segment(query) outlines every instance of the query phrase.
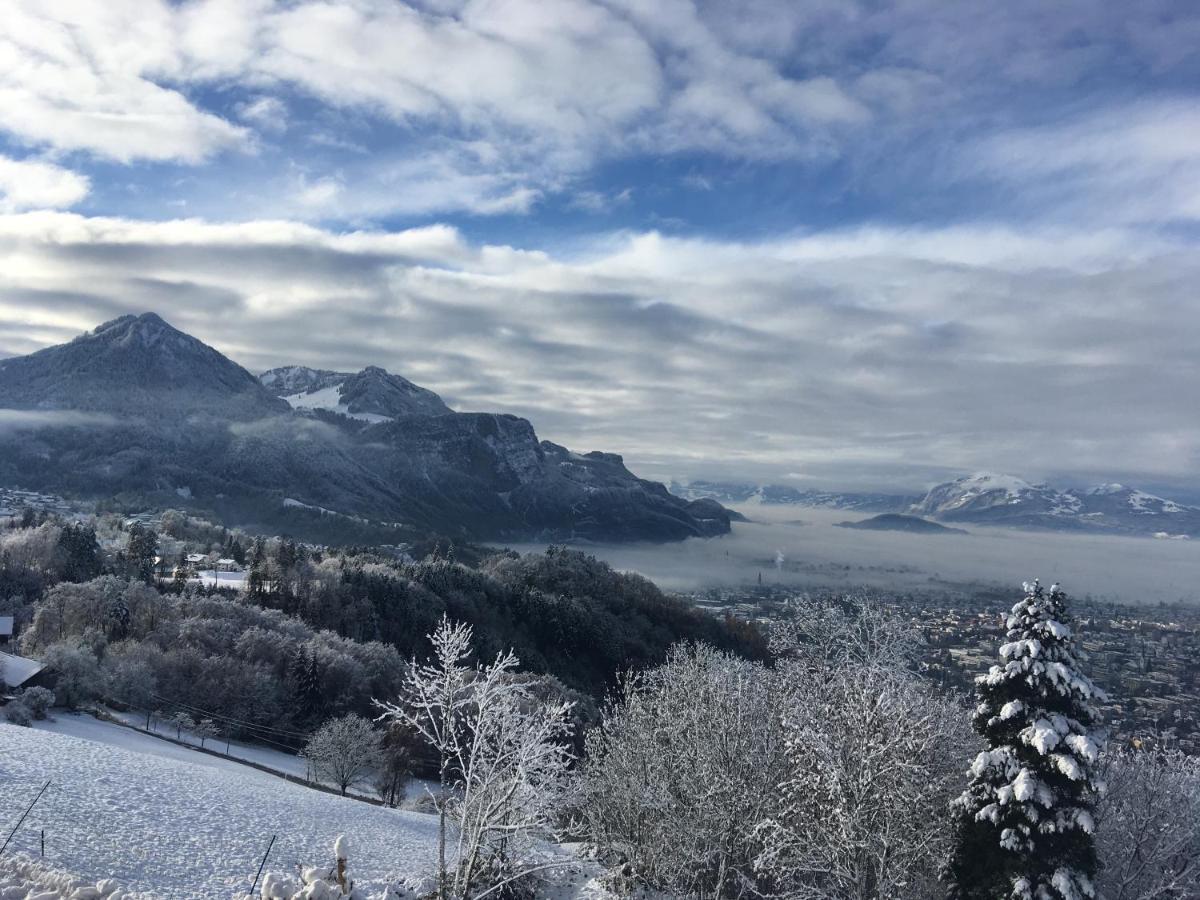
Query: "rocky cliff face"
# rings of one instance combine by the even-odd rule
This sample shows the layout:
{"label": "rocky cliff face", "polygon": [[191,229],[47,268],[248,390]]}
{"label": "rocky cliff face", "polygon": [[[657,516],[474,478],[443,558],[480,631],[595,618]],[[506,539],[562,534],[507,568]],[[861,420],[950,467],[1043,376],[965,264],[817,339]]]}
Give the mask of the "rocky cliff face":
{"label": "rocky cliff face", "polygon": [[375,366],[353,374],[295,366],[271,370],[257,379],[213,349],[149,314],[115,320],[68,344],[0,363],[0,408],[31,411],[72,410],[101,418],[50,421],[31,417],[27,428],[0,433],[0,481],[90,495],[132,492],[179,504],[183,487],[197,506],[231,508],[266,521],[271,508],[306,506],[478,539],[615,540],[671,540],[728,532],[730,513],[713,500],[691,501],[673,496],[660,484],[636,478],[615,453],[578,454],[539,439],[529,421],[509,415],[453,412],[436,394]]}

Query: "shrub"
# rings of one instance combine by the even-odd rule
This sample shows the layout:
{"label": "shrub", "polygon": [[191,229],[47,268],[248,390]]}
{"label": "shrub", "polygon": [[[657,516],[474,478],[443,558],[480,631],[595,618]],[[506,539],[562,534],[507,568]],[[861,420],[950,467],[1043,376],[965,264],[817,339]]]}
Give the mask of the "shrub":
{"label": "shrub", "polygon": [[26,727],[31,726],[33,719],[32,714],[27,706],[18,699],[8,704],[5,708],[5,717],[8,722],[14,725]]}
{"label": "shrub", "polygon": [[54,705],[56,698],[54,692],[44,687],[34,686],[23,691],[20,697],[21,702],[25,705],[36,720],[45,720],[48,710]]}

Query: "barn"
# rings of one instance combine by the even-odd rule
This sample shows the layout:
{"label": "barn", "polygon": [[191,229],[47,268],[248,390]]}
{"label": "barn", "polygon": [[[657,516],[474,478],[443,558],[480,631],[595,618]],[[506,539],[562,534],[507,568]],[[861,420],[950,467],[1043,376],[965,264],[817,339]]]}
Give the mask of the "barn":
{"label": "barn", "polygon": [[52,673],[38,661],[6,653],[0,651],[0,703],[6,702],[17,691],[36,686],[52,688]]}

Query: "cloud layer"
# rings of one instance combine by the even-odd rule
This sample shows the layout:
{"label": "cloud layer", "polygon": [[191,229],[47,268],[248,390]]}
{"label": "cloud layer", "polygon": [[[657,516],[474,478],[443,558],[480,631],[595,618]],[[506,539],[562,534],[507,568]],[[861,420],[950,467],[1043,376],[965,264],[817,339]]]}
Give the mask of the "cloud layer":
{"label": "cloud layer", "polygon": [[1194,473],[1200,447],[1191,394],[1200,372],[1195,352],[1200,330],[1192,295],[1200,264],[1188,244],[1122,230],[1016,232],[1005,228],[863,229],[737,243],[640,233],[599,235],[567,256],[473,243],[446,226],[398,232],[337,233],[281,221],[220,225],[186,220],[152,223],[51,213],[0,216],[0,345],[16,352],[63,340],[116,314],[154,309],[256,371],[291,362],[340,369],[379,363],[443,394],[456,408],[510,411],[531,418],[544,436],[578,448],[622,450],[640,470],[660,477],[734,473],[842,484],[922,483],[954,469],[1007,468],[1029,475],[1135,475],[1170,481]]}

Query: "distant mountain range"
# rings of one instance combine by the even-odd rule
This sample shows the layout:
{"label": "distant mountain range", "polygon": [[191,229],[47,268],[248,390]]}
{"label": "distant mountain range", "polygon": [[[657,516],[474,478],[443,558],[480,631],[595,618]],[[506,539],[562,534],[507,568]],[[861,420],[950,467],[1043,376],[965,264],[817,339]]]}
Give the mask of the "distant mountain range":
{"label": "distant mountain range", "polygon": [[353,374],[295,366],[271,370],[258,378],[207,345],[149,313],[112,320],[68,343],[26,356],[0,360],[0,483],[93,497],[124,495],[168,505],[215,509],[246,524],[292,523],[300,509],[475,539],[619,540],[671,540],[729,532],[731,514],[713,499],[680,499],[660,484],[634,477],[615,453],[578,453],[538,438],[530,422],[512,415],[454,412],[436,394],[373,365]]}
{"label": "distant mountain range", "polygon": [[935,486],[923,495],[872,493],[841,493],[801,490],[788,486],[702,481],[672,485],[672,490],[683,497],[711,499],[721,503],[793,504],[801,506],[922,516],[945,522],[1068,531],[1084,531],[1174,538],[1200,536],[1200,509],[1119,484],[1105,484],[1086,489],[1059,489],[1043,484],[1033,484],[1013,476],[981,472]]}
{"label": "distant mountain range", "polygon": [[759,503],[767,505],[786,505],[871,512],[893,512],[906,510],[919,499],[919,495],[880,493],[831,492],[799,489],[791,486],[772,484],[762,485],[746,482],[725,482],[696,480],[686,483],[672,482],[671,489],[676,495],[693,499],[707,498],[724,504]]}

